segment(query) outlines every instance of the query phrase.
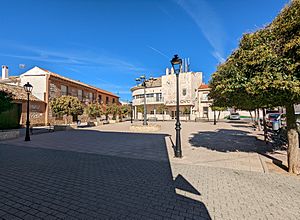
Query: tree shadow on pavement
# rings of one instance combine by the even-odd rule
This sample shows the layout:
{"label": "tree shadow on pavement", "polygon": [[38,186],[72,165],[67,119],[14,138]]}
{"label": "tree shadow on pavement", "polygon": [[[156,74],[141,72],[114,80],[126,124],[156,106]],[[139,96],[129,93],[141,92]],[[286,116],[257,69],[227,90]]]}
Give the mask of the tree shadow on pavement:
{"label": "tree shadow on pavement", "polygon": [[274,164],[285,170],[288,168],[281,163],[283,162],[270,155],[274,150],[271,144],[267,144],[262,140],[257,139],[254,135],[253,137],[250,132],[232,129],[220,129],[216,131],[207,131],[199,132],[193,135],[189,140],[190,144],[194,147],[201,147],[220,152],[253,152],[258,153],[272,160],[273,164]]}
{"label": "tree shadow on pavement", "polygon": [[273,149],[269,146],[265,145],[263,141],[257,140],[256,136],[250,136],[250,132],[232,129],[220,129],[216,131],[206,131],[193,134],[193,137],[189,139],[189,141],[193,147],[203,147],[208,149],[215,150],[221,152],[234,152],[238,151],[245,152],[268,152]]}
{"label": "tree shadow on pavement", "polygon": [[[65,132],[55,136],[51,150],[51,144],[44,148],[26,146],[7,144],[0,144],[0,218],[9,219],[15,218],[30,219],[38,218],[47,219],[55,218],[68,219],[182,219],[211,219],[206,206],[200,201],[176,193],[176,188],[199,196],[200,192],[195,188],[184,178],[184,174],[179,174],[174,180],[171,169],[166,147],[164,134],[144,134],[117,132],[84,131],[76,132],[72,134]],[[80,135],[90,138],[90,142],[94,144],[89,149],[89,142],[82,146],[75,142],[80,139],[73,138],[73,143],[69,140],[62,145],[62,134],[66,139]],[[89,153],[77,152],[84,146]],[[156,160],[151,159],[153,155],[157,156]],[[96,146],[106,149],[97,150]],[[135,154],[131,157],[127,157],[130,153]],[[46,136],[38,135],[45,140]],[[118,152],[122,157],[117,156]]]}

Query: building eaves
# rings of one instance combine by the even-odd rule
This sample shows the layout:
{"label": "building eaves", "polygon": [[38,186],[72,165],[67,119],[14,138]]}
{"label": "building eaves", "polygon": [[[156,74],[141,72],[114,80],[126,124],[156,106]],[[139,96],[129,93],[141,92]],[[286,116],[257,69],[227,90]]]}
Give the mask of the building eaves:
{"label": "building eaves", "polygon": [[[157,78],[153,78],[155,79],[152,81],[146,81],[146,88],[148,88],[161,87],[162,85],[161,77]],[[132,92],[139,89],[144,88],[144,87],[140,85],[142,84],[137,84],[139,85],[133,87],[130,89]]]}
{"label": "building eaves", "polygon": [[[0,91],[3,91],[9,94],[12,96],[13,100],[27,100],[27,94],[24,89],[23,87],[19,86],[6,84],[4,83],[0,83]],[[30,101],[34,101],[45,102],[32,95],[31,93],[29,97],[30,99]]]}
{"label": "building eaves", "polygon": [[58,74],[42,68],[41,67],[37,67],[40,69],[54,77],[67,81],[71,82],[78,85],[89,88],[95,90],[100,93],[102,93],[113,96],[117,98],[119,98],[119,96],[117,96],[117,95],[105,90],[89,85],[82,82],[78,81],[62,76]]}

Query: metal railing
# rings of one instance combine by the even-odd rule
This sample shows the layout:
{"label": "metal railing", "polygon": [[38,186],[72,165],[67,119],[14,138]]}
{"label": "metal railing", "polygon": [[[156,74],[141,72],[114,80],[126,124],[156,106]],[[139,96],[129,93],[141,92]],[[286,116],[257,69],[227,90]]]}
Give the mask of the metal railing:
{"label": "metal railing", "polygon": [[[150,98],[146,98],[146,104],[157,104],[155,103],[159,104],[164,102],[164,99],[162,98],[157,99],[156,97],[152,97]],[[134,99],[133,101],[133,105],[140,105],[144,104],[144,98],[140,98],[138,99]]]}

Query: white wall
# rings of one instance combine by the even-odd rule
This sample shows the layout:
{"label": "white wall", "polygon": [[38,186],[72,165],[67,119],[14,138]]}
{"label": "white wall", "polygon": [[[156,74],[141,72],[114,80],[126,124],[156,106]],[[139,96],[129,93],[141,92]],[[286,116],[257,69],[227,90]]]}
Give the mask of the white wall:
{"label": "white wall", "polygon": [[22,86],[28,82],[33,86],[32,94],[41,100],[45,101],[44,99],[46,91],[47,85],[46,87],[47,79],[47,73],[39,68],[37,67],[35,67],[20,75],[21,84]]}

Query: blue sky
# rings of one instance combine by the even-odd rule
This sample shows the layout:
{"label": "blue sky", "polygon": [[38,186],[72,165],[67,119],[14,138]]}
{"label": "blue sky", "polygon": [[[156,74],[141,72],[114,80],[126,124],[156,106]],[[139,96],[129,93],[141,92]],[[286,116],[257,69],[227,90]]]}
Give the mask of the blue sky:
{"label": "blue sky", "polygon": [[[0,63],[9,66],[10,75],[18,75],[34,66],[38,66],[71,78],[76,79],[118,94],[124,100],[130,99],[130,87],[135,85],[135,78],[143,74],[150,76],[161,76],[170,64],[170,60],[175,53],[184,58],[190,57],[192,71],[203,71],[204,82],[207,82],[219,63],[223,61],[236,47],[243,33],[254,31],[272,21],[289,0],[125,0],[18,0],[0,0],[1,5],[0,22],[1,26],[0,37]],[[20,69],[18,64],[26,64],[25,69]]]}

